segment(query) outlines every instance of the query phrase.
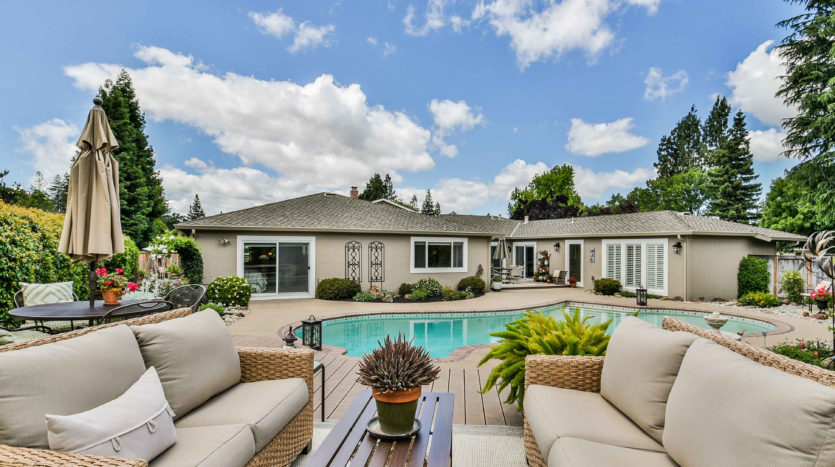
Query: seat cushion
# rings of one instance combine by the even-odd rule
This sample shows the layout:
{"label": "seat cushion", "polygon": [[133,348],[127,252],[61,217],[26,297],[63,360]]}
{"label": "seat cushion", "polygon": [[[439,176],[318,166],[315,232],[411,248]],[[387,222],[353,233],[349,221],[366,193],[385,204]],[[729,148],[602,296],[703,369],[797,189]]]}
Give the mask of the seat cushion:
{"label": "seat cushion", "polygon": [[139,379],[146,370],[134,335],[127,326],[122,325],[95,331],[78,337],[18,350],[0,352],[0,443],[13,446],[45,449],[49,447],[45,414],[69,415],[87,411],[119,397]]}
{"label": "seat cushion", "polygon": [[241,377],[240,363],[238,354],[227,327],[215,310],[208,309],[188,316],[158,323],[132,327],[146,366],[156,368],[163,386],[167,400],[175,413],[175,419],[183,416],[215,395],[220,393],[239,382]]}
{"label": "seat cushion", "polygon": [[835,466],[835,389],[810,380],[759,364],[707,339],[698,339],[688,350],[668,400],[663,443],[669,454],[680,465],[756,465]]}
{"label": "seat cushion", "polygon": [[596,467],[607,466],[630,467],[673,467],[677,465],[666,453],[611,445],[587,440],[569,437],[563,437],[555,441],[547,459],[548,467]]}
{"label": "seat cushion", "polygon": [[658,442],[662,440],[667,399],[687,349],[698,336],[685,332],[672,332],[660,328],[636,317],[626,317],[614,332],[608,345],[601,376],[601,395],[631,419]]}
{"label": "seat cushion", "polygon": [[186,428],[176,428],[177,442],[150,463],[151,467],[234,467],[245,466],[256,453],[252,431],[244,424]]}
{"label": "seat cushion", "polygon": [[214,397],[184,417],[177,421],[176,427],[194,427],[242,423],[250,426],[255,439],[256,451],[260,451],[304,408],[309,398],[307,384],[299,377],[281,380],[275,380],[241,383]]}
{"label": "seat cushion", "polygon": [[74,301],[73,292],[73,281],[68,282],[46,283],[20,283],[23,299],[24,306],[33,306],[37,305],[70,302]]}
{"label": "seat cushion", "polygon": [[627,417],[608,402],[598,393],[536,385],[531,385],[526,391],[524,404],[526,417],[543,458],[548,458],[551,447],[555,440],[562,437],[573,437],[618,446],[657,451],[664,451],[663,447],[651,437],[645,433]]}

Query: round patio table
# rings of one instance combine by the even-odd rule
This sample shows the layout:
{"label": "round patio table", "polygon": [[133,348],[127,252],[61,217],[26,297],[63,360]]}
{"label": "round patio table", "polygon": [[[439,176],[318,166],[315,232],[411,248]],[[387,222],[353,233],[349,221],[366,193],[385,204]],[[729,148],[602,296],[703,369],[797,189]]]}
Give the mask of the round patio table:
{"label": "round patio table", "polygon": [[[104,305],[103,300],[96,300],[94,306],[90,308],[89,301],[78,301],[20,307],[12,309],[7,313],[13,318],[38,322],[51,321],[87,321],[91,323],[102,319],[109,311],[118,306],[144,302],[140,300],[122,300],[120,305]],[[145,314],[167,309],[167,302],[161,300],[159,307],[142,308]],[[136,315],[136,310],[126,309],[126,314]],[[117,317],[122,313],[110,316]]]}

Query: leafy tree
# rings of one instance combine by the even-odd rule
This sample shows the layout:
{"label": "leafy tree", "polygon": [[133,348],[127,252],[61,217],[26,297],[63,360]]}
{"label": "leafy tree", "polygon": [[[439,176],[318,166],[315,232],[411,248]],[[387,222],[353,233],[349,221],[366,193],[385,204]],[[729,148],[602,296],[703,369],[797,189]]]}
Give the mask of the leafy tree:
{"label": "leafy tree", "polygon": [[654,165],[660,178],[670,177],[696,167],[702,168],[706,165],[703,153],[703,140],[700,121],[694,104],[686,116],[679,121],[668,136],[663,136],[657,149],[658,161]]}
{"label": "leafy tree", "polygon": [[206,215],[203,208],[200,200],[198,194],[195,194],[193,202],[190,207],[189,212],[187,216],[187,220],[193,220],[205,217]]}
{"label": "leafy tree", "polygon": [[628,199],[619,193],[612,195],[612,197],[602,205],[598,204],[586,207],[584,211],[584,215],[589,216],[620,214],[639,212],[639,208],[637,202]]}
{"label": "leafy tree", "polygon": [[527,215],[531,220],[570,217],[578,217],[583,206],[582,201],[576,190],[574,180],[574,170],[572,166],[566,164],[559,166],[555,166],[546,172],[535,176],[524,189],[514,189],[511,195],[511,201],[508,208],[510,217],[514,219],[522,219]]}
{"label": "leafy tree", "polygon": [[433,201],[430,190],[426,190],[426,194],[422,206],[420,213],[427,215],[436,216],[440,215],[441,210],[440,208],[440,204]]}
{"label": "leafy tree", "polygon": [[368,181],[364,190],[359,196],[359,199],[370,201],[375,201],[380,199],[393,200],[397,199],[395,193],[390,175],[386,174],[384,179],[379,173],[375,173]]}
{"label": "leafy tree", "polygon": [[8,175],[9,171],[0,171],[0,200],[8,204],[14,205],[27,208],[36,208],[44,211],[55,212],[55,205],[45,191],[45,184],[42,176],[39,178],[37,173],[35,178],[35,182],[28,192],[18,183],[8,186],[3,179]]}
{"label": "leafy tree", "polygon": [[711,195],[709,213],[725,220],[736,222],[748,223],[758,218],[757,208],[759,196],[761,192],[761,184],[754,182],[757,178],[753,168],[753,156],[750,150],[750,144],[744,113],[740,110],[736,114],[727,138],[723,138],[718,149],[713,152],[713,158],[715,166],[708,172],[709,184]]}
{"label": "leafy tree", "polygon": [[647,181],[645,188],[639,187],[632,190],[627,196],[627,200],[636,203],[640,212],[664,210],[670,210],[698,214],[702,213],[708,199],[708,177],[702,169],[692,168],[684,172],[665,178],[658,178]]}
{"label": "leafy tree", "polygon": [[801,166],[787,171],[784,176],[773,180],[762,209],[762,216],[759,223],[760,226],[803,235],[808,235],[816,231],[832,228],[832,224],[828,226],[823,221],[825,214],[822,208],[814,202],[810,202],[810,188],[806,180],[800,173]]}
{"label": "leafy tree", "polygon": [[108,79],[99,90],[99,96],[103,101],[102,105],[108,117],[110,125],[120,146],[113,154],[119,163],[119,172],[122,230],[133,239],[140,248],[146,246],[164,223],[160,218],[166,213],[167,209],[160,177],[155,168],[155,158],[153,148],[149,145],[147,136],[144,132],[145,126],[145,117],[139,105],[130,75],[124,69],[114,82]]}

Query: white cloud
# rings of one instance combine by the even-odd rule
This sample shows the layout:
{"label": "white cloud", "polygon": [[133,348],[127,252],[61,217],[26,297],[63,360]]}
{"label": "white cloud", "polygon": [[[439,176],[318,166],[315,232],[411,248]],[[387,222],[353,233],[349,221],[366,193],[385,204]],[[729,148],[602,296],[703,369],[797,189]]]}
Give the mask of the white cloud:
{"label": "white cloud", "polygon": [[384,42],[383,47],[383,56],[385,57],[390,55],[396,53],[397,49],[396,45],[393,44],[389,42]]}
{"label": "white cloud", "polygon": [[[193,58],[158,47],[141,47],[136,54],[146,65],[130,69],[139,99],[149,118],[155,121],[171,120],[194,127],[208,135],[223,152],[237,157],[246,166],[260,165],[275,172],[280,183],[299,182],[302,193],[324,190],[344,191],[346,187],[366,179],[375,172],[424,171],[434,168],[434,162],[428,151],[431,133],[402,112],[388,110],[380,105],[370,105],[359,84],[340,85],[329,75],[323,75],[306,85],[287,81],[267,81],[230,72],[216,75],[196,63]],[[87,63],[64,68],[79,89],[95,91],[105,79],[115,77],[122,67],[115,64]],[[262,202],[275,200],[270,192],[263,192]]]}
{"label": "white cloud", "polygon": [[379,43],[378,42],[377,38],[373,36],[369,36],[367,39],[367,42],[373,46],[375,46]]}
{"label": "white cloud", "polygon": [[441,153],[449,157],[453,157],[457,155],[458,151],[457,147],[446,143],[444,138],[452,132],[457,130],[462,131],[466,131],[470,130],[476,126],[484,123],[484,116],[479,112],[472,109],[464,100],[454,101],[447,99],[442,100],[434,99],[427,105],[432,114],[435,127],[432,140],[434,145],[439,148]]}
{"label": "white cloud", "polygon": [[72,157],[79,150],[74,143],[80,135],[80,129],[76,126],[57,118],[26,128],[14,128],[19,134],[20,145],[19,150],[30,155],[28,162],[36,171],[40,171],[44,176],[47,182],[56,175],[60,175],[70,170]]}
{"label": "white cloud", "polygon": [[781,76],[786,73],[785,65],[777,50],[772,48],[773,41],[769,40],[762,43],[741,62],[737,66],[735,70],[728,73],[726,84],[732,91],[729,101],[733,105],[741,107],[743,111],[751,114],[766,125],[780,125],[783,119],[794,115],[796,110],[785,105],[781,99],[776,94],[782,83]]}
{"label": "white cloud", "polygon": [[489,200],[490,191],[487,185],[477,180],[466,180],[454,178],[440,180],[436,183],[432,190],[433,199],[441,204],[443,212],[455,211],[461,213],[468,212],[474,207],[483,204]]}
{"label": "white cloud", "polygon": [[575,176],[575,186],[579,195],[587,202],[598,200],[608,191],[612,189],[626,189],[631,188],[648,180],[655,177],[655,170],[644,168],[639,168],[629,172],[622,170],[618,170],[597,172],[592,169],[574,166]]}
{"label": "white cloud", "polygon": [[645,146],[649,142],[646,138],[631,133],[633,122],[633,118],[623,118],[610,123],[587,123],[578,118],[571,118],[571,127],[568,134],[568,144],[564,147],[573,154],[594,157],[603,154],[625,152]]}
{"label": "white cloud", "polygon": [[[523,0],[495,0],[489,3],[480,2],[473,11],[472,20],[486,18],[494,29],[497,36],[508,36],[520,67],[524,69],[534,62],[560,58],[564,53],[576,50],[584,51],[592,62],[604,50],[612,46],[615,41],[615,35],[607,22],[610,15],[618,9],[619,2],[615,0],[566,0],[536,3]],[[657,9],[658,0],[629,0],[627,4],[642,6],[651,14]]]}
{"label": "white cloud", "polygon": [[[280,39],[289,34],[294,34],[294,42],[287,48],[292,54],[306,48],[314,48],[318,46],[328,47],[333,44],[334,25],[315,26],[310,21],[305,21],[297,25],[294,19],[284,14],[281,8],[271,13],[248,12],[248,15],[262,33],[267,34]],[[369,37],[369,42],[374,38]]]}
{"label": "white cloud", "polygon": [[775,128],[771,128],[766,130],[755,130],[749,131],[750,143],[750,148],[755,160],[763,162],[772,162],[778,160],[781,154],[785,149],[781,141],[787,136],[786,133]]}
{"label": "white cloud", "polygon": [[515,187],[523,187],[529,183],[537,174],[543,173],[549,169],[548,165],[543,162],[529,163],[521,159],[516,159],[501,170],[493,179],[491,192],[496,196],[500,196],[507,200]]}
{"label": "white cloud", "polygon": [[656,67],[650,67],[645,80],[646,87],[644,97],[647,100],[654,100],[659,99],[663,100],[672,95],[683,91],[690,80],[685,70],[680,70],[671,75],[664,76],[661,69]]}
{"label": "white cloud", "polygon": [[415,36],[425,36],[431,31],[442,28],[447,22],[444,13],[444,9],[446,5],[446,0],[428,0],[424,17],[425,22],[423,26],[419,27],[414,24],[416,11],[413,5],[407,6],[407,13],[403,20],[404,27],[407,34]]}

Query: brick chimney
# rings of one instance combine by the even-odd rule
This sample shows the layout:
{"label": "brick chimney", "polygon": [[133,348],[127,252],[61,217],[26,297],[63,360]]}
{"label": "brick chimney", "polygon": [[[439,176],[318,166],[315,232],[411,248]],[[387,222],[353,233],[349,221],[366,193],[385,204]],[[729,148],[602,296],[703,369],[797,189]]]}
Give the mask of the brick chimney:
{"label": "brick chimney", "polygon": [[352,186],[350,192],[350,197],[354,199],[358,199],[359,192],[358,191],[358,187],[356,186]]}

